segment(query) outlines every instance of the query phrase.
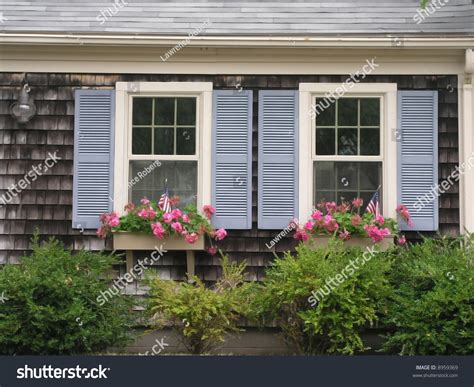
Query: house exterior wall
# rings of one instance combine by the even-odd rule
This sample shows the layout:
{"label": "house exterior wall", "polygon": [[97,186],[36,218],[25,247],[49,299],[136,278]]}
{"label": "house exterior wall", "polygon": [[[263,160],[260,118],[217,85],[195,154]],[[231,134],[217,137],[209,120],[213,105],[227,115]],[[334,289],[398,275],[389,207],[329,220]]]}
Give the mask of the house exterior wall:
{"label": "house exterior wall", "polygon": [[[45,174],[41,176],[9,203],[0,207],[0,263],[14,263],[29,249],[29,240],[36,227],[42,237],[57,236],[70,248],[76,250],[83,248],[97,250],[111,246],[96,238],[94,230],[86,230],[82,233],[71,228],[74,121],[74,90],[78,88],[113,89],[116,82],[167,82],[171,81],[188,82],[213,82],[214,89],[235,89],[241,86],[254,91],[252,190],[252,230],[230,232],[229,237],[220,243],[219,247],[234,259],[247,261],[249,279],[258,280],[262,278],[265,266],[273,259],[273,252],[265,246],[279,231],[257,230],[257,187],[258,153],[257,146],[258,108],[257,103],[259,90],[278,89],[297,90],[300,82],[344,82],[346,75],[210,75],[126,74],[28,73],[28,80],[38,109],[37,116],[22,128],[9,114],[9,107],[16,98],[24,73],[0,73],[0,196],[11,185],[23,177],[33,166],[43,162],[52,153],[56,151],[61,160]],[[439,90],[439,180],[448,177],[458,163],[458,81],[456,75],[372,75],[361,82],[398,83],[398,90]],[[439,220],[441,234],[459,235],[459,189],[457,183],[441,196],[439,202]],[[167,253],[158,263],[158,270],[163,278],[184,279],[186,260],[184,253]],[[203,253],[197,255],[196,274],[207,281],[214,281],[219,275],[218,258]],[[277,244],[275,248],[277,253],[293,248],[296,244],[289,236]],[[410,238],[416,238],[418,234],[408,233]]]}

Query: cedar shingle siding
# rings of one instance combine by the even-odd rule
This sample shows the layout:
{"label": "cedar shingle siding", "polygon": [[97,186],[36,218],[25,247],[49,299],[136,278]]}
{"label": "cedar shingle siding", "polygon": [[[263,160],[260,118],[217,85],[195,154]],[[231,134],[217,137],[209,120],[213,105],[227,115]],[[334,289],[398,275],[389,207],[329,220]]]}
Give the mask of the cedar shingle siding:
{"label": "cedar shingle siding", "polygon": [[[216,89],[235,89],[237,84],[254,91],[252,194],[252,230],[231,232],[229,237],[218,246],[237,260],[245,259],[248,265],[249,279],[262,279],[264,267],[274,256],[265,245],[279,232],[257,230],[257,165],[258,89],[297,89],[300,82],[343,82],[346,76],[244,76],[124,75],[42,74],[28,74],[28,80],[38,109],[37,116],[22,128],[9,114],[9,107],[16,98],[24,74],[16,73],[1,73],[0,80],[0,196],[12,184],[18,182],[32,166],[44,161],[49,153],[57,151],[62,160],[46,174],[40,177],[9,204],[0,207],[0,263],[14,263],[28,248],[30,238],[36,227],[43,237],[56,236],[63,240],[67,247],[77,250],[82,248],[98,250],[104,247],[103,241],[96,239],[94,231],[86,230],[82,236],[79,230],[71,230],[74,120],[74,88],[113,88],[116,81],[204,81],[213,82]],[[399,89],[439,90],[439,180],[446,178],[454,169],[458,161],[458,101],[456,76],[369,76],[363,82],[397,82]],[[452,189],[440,197],[440,233],[454,235],[459,233],[459,188],[457,183]],[[158,262],[161,274],[165,278],[183,279],[185,272],[185,257],[183,253],[168,253]],[[219,274],[218,259],[204,253],[197,256],[196,274],[207,281],[214,281]],[[277,252],[284,251],[294,246],[294,240],[287,238],[276,245]]]}

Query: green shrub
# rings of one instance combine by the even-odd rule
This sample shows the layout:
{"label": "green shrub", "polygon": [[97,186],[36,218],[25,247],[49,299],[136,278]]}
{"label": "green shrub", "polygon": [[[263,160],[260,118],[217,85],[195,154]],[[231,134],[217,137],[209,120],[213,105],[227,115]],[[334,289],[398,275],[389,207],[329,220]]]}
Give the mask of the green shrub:
{"label": "green shrub", "polygon": [[228,258],[224,255],[221,261],[223,272],[222,278],[218,280],[213,288],[207,288],[201,280],[195,276],[190,277],[194,283],[179,282],[154,278],[149,281],[151,287],[149,305],[149,312],[152,316],[152,325],[156,328],[160,329],[166,326],[172,326],[178,334],[188,351],[194,354],[207,353],[224,341],[226,332],[237,330],[236,322],[245,305],[242,301],[245,264],[229,263]]}
{"label": "green shrub", "polygon": [[94,353],[105,349],[110,346],[119,346],[127,342],[128,320],[130,313],[130,304],[119,294],[111,301],[100,307],[96,302],[97,296],[109,286],[104,278],[115,262],[115,257],[81,250],[77,255],[72,255],[56,240],[52,239],[40,247],[37,236],[33,240],[33,251],[31,255],[22,258],[20,265],[7,265],[0,270],[0,293],[5,296],[4,302],[0,302],[0,355],[60,355]]}
{"label": "green shrub", "polygon": [[[328,247],[316,247],[306,244],[301,244],[296,248],[296,257],[288,253],[282,258],[276,259],[274,263],[266,272],[266,277],[262,285],[257,285],[253,291],[255,295],[250,308],[250,316],[257,319],[264,316],[267,322],[271,319],[281,326],[283,335],[289,347],[297,354],[313,354],[336,353],[351,354],[365,349],[359,333],[365,325],[373,323],[377,318],[377,310],[388,290],[388,282],[385,274],[390,266],[389,254],[374,251],[370,253],[359,248],[344,248],[341,242],[335,241]],[[335,285],[331,284],[333,291],[326,282],[332,279],[343,282]],[[362,257],[368,261],[363,264]]]}
{"label": "green shrub", "polygon": [[387,351],[397,352],[404,355],[469,355],[474,353],[474,284],[473,275],[474,249],[472,241],[465,243],[459,239],[453,240],[445,239],[425,239],[419,244],[410,245],[408,249],[402,250],[396,259],[390,279],[393,287],[393,294],[390,300],[388,322],[396,326],[396,331],[389,335],[385,347]]}

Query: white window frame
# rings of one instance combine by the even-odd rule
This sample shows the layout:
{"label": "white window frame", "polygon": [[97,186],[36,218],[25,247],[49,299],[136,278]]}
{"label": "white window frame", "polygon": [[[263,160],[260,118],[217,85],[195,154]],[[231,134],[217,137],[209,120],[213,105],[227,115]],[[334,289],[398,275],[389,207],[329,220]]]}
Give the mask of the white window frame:
{"label": "white window frame", "polygon": [[[382,162],[383,198],[383,215],[390,217],[396,217],[395,209],[397,205],[397,142],[399,138],[397,128],[397,83],[350,84],[350,90],[342,94],[342,83],[300,83],[299,90],[300,111],[299,116],[299,177],[299,211],[298,216],[301,221],[306,220],[311,214],[313,207],[313,188],[314,184],[313,163],[319,161],[344,161],[348,162],[375,161]],[[380,98],[381,108],[380,125],[380,156],[315,156],[315,122],[312,106],[316,97],[323,98],[329,95],[351,98],[365,98],[376,97]]]}
{"label": "white window frame", "polygon": [[[196,207],[200,208],[205,204],[209,204],[211,200],[211,159],[212,107],[212,94],[213,86],[212,82],[116,82],[115,142],[114,157],[114,197],[113,208],[118,214],[123,214],[125,205],[129,202],[129,194],[128,183],[131,177],[129,165],[131,160],[158,160],[162,161],[169,160],[194,160],[198,162],[197,190]],[[196,97],[196,155],[132,155],[132,104],[134,96],[139,97]]]}

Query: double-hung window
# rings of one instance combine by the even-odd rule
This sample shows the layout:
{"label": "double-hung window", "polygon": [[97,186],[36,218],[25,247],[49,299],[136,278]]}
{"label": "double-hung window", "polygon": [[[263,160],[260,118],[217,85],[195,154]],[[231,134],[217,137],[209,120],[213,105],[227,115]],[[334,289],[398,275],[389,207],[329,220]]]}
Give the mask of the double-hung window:
{"label": "double-hung window", "polygon": [[210,202],[210,153],[208,149],[210,142],[212,98],[212,83],[194,83],[180,82],[155,83],[151,82],[132,87],[126,83],[117,83],[117,120],[115,167],[115,209],[121,211],[127,202],[139,203],[144,196],[157,202],[167,187],[170,196],[179,196],[182,206],[189,204],[202,205]]}
{"label": "double-hung window", "polygon": [[312,100],[316,109],[314,116],[312,133],[314,146],[313,158],[314,188],[314,194],[313,205],[323,200],[337,202],[348,201],[361,196],[366,204],[378,188],[382,199],[382,166],[383,160],[381,142],[381,102],[380,97],[355,97],[341,98],[331,101],[324,97],[315,97]]}
{"label": "double-hung window", "polygon": [[380,204],[386,215],[393,216],[392,210],[396,207],[397,181],[396,171],[397,151],[396,137],[397,117],[396,84],[353,84],[344,91],[341,84],[300,84],[300,176],[305,178],[300,181],[300,217],[305,218],[320,201],[334,201],[338,203],[349,201],[357,197],[362,197],[366,206],[375,191],[379,190]]}

